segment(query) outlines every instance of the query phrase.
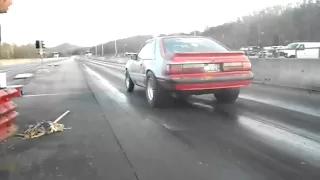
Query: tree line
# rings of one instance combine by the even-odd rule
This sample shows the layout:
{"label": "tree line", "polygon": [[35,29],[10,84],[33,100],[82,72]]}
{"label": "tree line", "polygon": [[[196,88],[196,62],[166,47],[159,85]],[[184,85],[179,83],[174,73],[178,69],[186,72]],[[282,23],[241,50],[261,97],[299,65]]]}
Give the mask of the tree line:
{"label": "tree line", "polygon": [[[35,44],[31,44],[23,45],[19,46],[14,44],[2,43],[0,46],[0,60],[5,59],[24,59],[39,58],[38,50],[35,48]],[[53,54],[50,48],[49,49],[45,49],[43,57],[48,58],[53,57]],[[61,57],[70,56],[71,54],[71,52],[60,52],[59,55]]]}
{"label": "tree line", "polygon": [[37,51],[35,48],[34,44],[30,44],[24,45],[19,46],[14,44],[2,43],[0,46],[0,59],[15,59],[30,58],[34,58],[38,57]]}
{"label": "tree line", "polygon": [[292,42],[303,41],[315,41],[320,42],[320,1],[313,0],[305,1],[303,3],[289,4],[286,6],[279,6],[269,7],[257,12],[255,12],[250,15],[239,18],[234,22],[226,23],[219,26],[209,28],[202,33],[202,35],[214,38],[232,48],[237,49],[243,46],[267,46],[286,45]]}
{"label": "tree line", "polygon": [[[315,41],[320,42],[320,0],[304,0],[304,3],[292,3],[285,6],[278,6],[268,7],[260,11],[251,13],[252,14],[237,18],[235,21],[226,23],[215,27],[208,27],[202,32],[197,32],[197,35],[199,35],[211,37],[226,45],[232,49],[238,49],[245,46],[271,46],[286,45],[292,42],[303,41]],[[153,38],[151,36],[137,36],[118,40],[117,41],[117,52],[121,53],[125,51],[130,52],[137,52],[147,39]],[[115,54],[115,46],[113,41],[104,44],[103,53],[105,55],[111,55]],[[100,56],[102,53],[102,44],[91,48],[91,51],[94,55],[96,52],[95,48],[97,47],[97,52]],[[189,33],[183,35],[192,35],[193,32]]]}
{"label": "tree line", "polygon": [[[219,41],[233,49],[238,49],[244,46],[261,46],[282,45],[286,45],[292,42],[301,41],[315,41],[320,42],[320,0],[304,0],[304,3],[292,3],[285,6],[277,6],[269,7],[257,12],[254,12],[249,15],[237,18],[235,21],[226,23],[215,27],[208,27],[202,32],[197,32],[197,35],[209,36]],[[145,35],[141,36],[137,36],[116,40],[116,49],[115,46],[115,42],[111,41],[97,46],[89,48],[84,48],[76,49],[64,54],[66,55],[79,54],[89,50],[94,54],[96,53],[100,55],[113,55],[117,53],[130,52],[137,52],[144,43],[144,42],[153,37],[150,35]],[[25,58],[34,58],[38,56],[33,44],[31,44],[20,46],[3,43],[1,46],[0,55],[0,59]],[[187,34],[191,36],[194,32]]]}

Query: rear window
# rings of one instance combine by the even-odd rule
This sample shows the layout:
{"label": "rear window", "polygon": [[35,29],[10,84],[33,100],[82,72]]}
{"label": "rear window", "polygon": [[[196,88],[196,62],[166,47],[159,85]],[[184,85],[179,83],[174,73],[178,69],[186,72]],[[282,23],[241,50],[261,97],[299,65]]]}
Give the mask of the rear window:
{"label": "rear window", "polygon": [[227,52],[228,50],[227,48],[213,40],[208,38],[188,37],[185,37],[181,38],[164,38],[163,40],[163,44],[164,50],[166,54],[171,54],[181,52]]}

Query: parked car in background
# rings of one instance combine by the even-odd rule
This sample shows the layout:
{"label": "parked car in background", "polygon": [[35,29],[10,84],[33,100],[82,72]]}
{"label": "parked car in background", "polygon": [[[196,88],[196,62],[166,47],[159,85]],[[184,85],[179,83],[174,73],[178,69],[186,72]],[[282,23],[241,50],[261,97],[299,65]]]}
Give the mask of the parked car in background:
{"label": "parked car in background", "polygon": [[319,58],[319,56],[320,42],[297,42],[289,44],[284,48],[280,49],[280,55],[281,55],[287,58]]}

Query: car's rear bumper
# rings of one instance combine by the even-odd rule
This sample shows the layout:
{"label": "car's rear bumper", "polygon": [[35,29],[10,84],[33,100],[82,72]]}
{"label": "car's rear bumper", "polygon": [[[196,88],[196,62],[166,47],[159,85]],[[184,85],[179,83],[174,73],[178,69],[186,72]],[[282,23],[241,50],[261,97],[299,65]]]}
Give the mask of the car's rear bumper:
{"label": "car's rear bumper", "polygon": [[245,72],[247,73],[228,75],[219,76],[201,77],[196,77],[174,78],[157,78],[158,81],[165,89],[175,91],[188,91],[209,90],[225,88],[235,88],[250,85],[255,75],[251,72]]}

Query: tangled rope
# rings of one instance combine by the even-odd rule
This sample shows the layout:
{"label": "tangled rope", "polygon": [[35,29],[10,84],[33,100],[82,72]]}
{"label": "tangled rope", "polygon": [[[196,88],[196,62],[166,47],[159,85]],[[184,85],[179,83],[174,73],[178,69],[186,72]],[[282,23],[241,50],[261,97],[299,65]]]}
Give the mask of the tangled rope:
{"label": "tangled rope", "polygon": [[23,139],[27,139],[38,138],[38,137],[54,133],[63,131],[66,129],[72,129],[70,128],[65,128],[63,124],[59,124],[58,121],[59,121],[66,115],[71,111],[68,110],[60,116],[54,121],[46,121],[38,122],[37,124],[33,125],[29,125],[27,130],[26,130],[22,133],[16,134],[16,136],[19,136],[23,138]]}
{"label": "tangled rope", "polygon": [[38,123],[34,125],[29,125],[27,129],[22,133],[16,134],[18,136],[22,137],[23,139],[27,139],[38,138],[38,137],[54,133],[63,131],[66,129],[71,129],[69,128],[65,128],[63,124],[61,124],[49,121],[43,121]]}

